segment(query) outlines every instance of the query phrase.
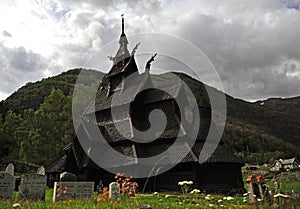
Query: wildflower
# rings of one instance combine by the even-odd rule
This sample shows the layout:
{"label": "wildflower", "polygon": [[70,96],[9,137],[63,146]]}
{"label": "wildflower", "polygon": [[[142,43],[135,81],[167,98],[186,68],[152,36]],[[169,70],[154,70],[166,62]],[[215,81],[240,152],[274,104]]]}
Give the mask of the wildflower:
{"label": "wildflower", "polygon": [[13,208],[21,208],[21,205],[19,203],[15,203],[14,205],[13,203]]}
{"label": "wildflower", "polygon": [[280,197],[289,198],[291,196],[287,195],[286,195],[279,193],[275,195],[274,194],[274,198]]}
{"label": "wildflower", "polygon": [[171,197],[171,195],[166,195],[165,198],[167,198]]}
{"label": "wildflower", "polygon": [[244,193],[243,195],[244,197],[249,195],[247,194],[249,193]]}
{"label": "wildflower", "polygon": [[233,197],[229,196],[228,197],[224,197],[223,200],[230,200],[228,201],[235,199]]}
{"label": "wildflower", "polygon": [[206,201],[207,200],[210,200],[211,199],[209,195],[205,196]]}
{"label": "wildflower", "polygon": [[181,187],[183,194],[186,194],[188,191],[190,187],[193,183],[192,181],[182,181],[177,183],[179,184],[178,185]]}
{"label": "wildflower", "polygon": [[214,205],[213,204],[209,204],[209,207],[213,207]]}
{"label": "wildflower", "polygon": [[216,202],[221,203],[222,201],[222,199],[220,199]]}
{"label": "wildflower", "polygon": [[200,193],[200,190],[196,189],[193,190],[189,193],[194,194]]}
{"label": "wildflower", "polygon": [[159,193],[158,192],[154,192],[153,195],[158,195]]}
{"label": "wildflower", "polygon": [[259,198],[258,197],[257,201],[260,202],[263,200]]}

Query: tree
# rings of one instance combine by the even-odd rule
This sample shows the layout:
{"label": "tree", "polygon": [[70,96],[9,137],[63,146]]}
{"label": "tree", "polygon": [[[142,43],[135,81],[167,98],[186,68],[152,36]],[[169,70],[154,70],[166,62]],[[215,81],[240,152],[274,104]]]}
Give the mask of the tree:
{"label": "tree", "polygon": [[17,130],[22,120],[21,116],[17,114],[10,110],[6,113],[6,116],[3,123],[2,129],[1,144],[4,146],[1,148],[7,152],[7,157],[11,159],[18,159],[19,157],[19,149],[18,151],[19,146],[19,142],[16,134],[16,130]]}
{"label": "tree", "polygon": [[40,155],[38,147],[38,142],[40,138],[39,132],[39,128],[37,125],[36,115],[33,109],[28,109],[24,111],[24,114],[22,122],[17,130],[17,137],[19,142],[20,140],[20,147],[19,156],[21,160],[28,162],[32,162],[37,163],[37,162],[40,157]]}
{"label": "tree", "polygon": [[37,163],[46,165],[51,163],[60,157],[63,153],[63,147],[71,140],[73,132],[72,129],[71,106],[70,103],[71,98],[64,95],[62,91],[58,89],[52,89],[51,94],[45,99],[43,104],[41,104],[40,109],[36,111],[35,116],[37,127],[37,132],[33,135],[40,137],[36,142],[36,148],[40,154],[41,153]]}

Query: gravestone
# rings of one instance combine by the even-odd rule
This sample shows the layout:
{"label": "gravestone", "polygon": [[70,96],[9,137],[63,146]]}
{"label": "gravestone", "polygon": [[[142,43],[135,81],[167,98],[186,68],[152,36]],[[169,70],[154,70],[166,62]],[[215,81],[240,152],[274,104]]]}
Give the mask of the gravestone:
{"label": "gravestone", "polygon": [[255,204],[259,198],[260,199],[263,200],[264,198],[264,194],[266,191],[266,184],[264,178],[261,176],[251,175],[249,176],[248,176],[246,181],[247,183],[249,197],[249,201],[251,204]]}
{"label": "gravestone", "polygon": [[6,173],[8,173],[12,176],[14,176],[14,166],[11,162],[7,167],[6,169]]}
{"label": "gravestone", "polygon": [[0,172],[0,199],[11,199],[13,196],[13,194],[15,186],[15,180],[16,178],[10,174],[6,172]]}
{"label": "gravestone", "polygon": [[37,174],[44,175],[45,175],[45,170],[44,166],[40,166],[37,170]]}
{"label": "gravestone", "polygon": [[54,183],[53,202],[58,201],[70,199],[82,198],[86,198],[90,199],[94,197],[94,182],[56,182]]}
{"label": "gravestone", "polygon": [[68,172],[64,172],[60,174],[60,181],[68,182],[77,181],[77,176],[75,174]]}
{"label": "gravestone", "polygon": [[109,184],[109,198],[115,199],[119,197],[120,195],[120,188],[118,183],[114,182],[113,182]]}
{"label": "gravestone", "polygon": [[26,200],[41,201],[45,201],[45,197],[47,181],[47,176],[39,174],[24,174],[21,176],[21,180],[19,198],[21,200]]}

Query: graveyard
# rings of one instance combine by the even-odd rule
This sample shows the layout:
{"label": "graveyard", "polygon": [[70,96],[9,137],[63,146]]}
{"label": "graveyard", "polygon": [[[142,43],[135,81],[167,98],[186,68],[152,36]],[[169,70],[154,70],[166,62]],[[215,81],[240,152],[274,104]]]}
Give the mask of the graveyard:
{"label": "graveyard", "polygon": [[[300,208],[300,171],[287,171],[278,173],[270,172],[266,172],[266,167],[261,167],[254,171],[249,169],[249,164],[243,168],[243,179],[247,192],[243,194],[232,195],[224,194],[206,194],[197,189],[192,189],[193,181],[186,181],[178,182],[178,190],[175,192],[167,192],[141,193],[140,187],[144,185],[137,185],[132,179],[124,177],[120,174],[116,175],[115,180],[108,185],[102,185],[94,191],[94,182],[79,182],[75,179],[65,174],[61,176],[61,181],[55,183],[53,188],[47,187],[46,182],[45,170],[42,166],[34,173],[21,175],[21,181],[17,191],[15,189],[15,183],[14,168],[13,164],[9,164],[6,170],[0,172],[0,208],[126,208],[130,209],[143,208],[246,208],[251,208],[255,207],[262,208]],[[251,185],[257,185],[258,191],[255,186]]]}

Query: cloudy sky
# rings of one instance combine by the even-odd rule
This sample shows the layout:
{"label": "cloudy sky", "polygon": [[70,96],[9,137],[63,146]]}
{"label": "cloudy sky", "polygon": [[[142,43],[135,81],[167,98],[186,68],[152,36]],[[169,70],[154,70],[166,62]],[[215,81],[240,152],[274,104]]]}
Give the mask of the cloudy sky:
{"label": "cloudy sky", "polygon": [[201,49],[213,63],[222,80],[225,91],[235,97],[251,101],[273,97],[288,97],[300,95],[300,0],[187,0],[183,1],[179,0],[132,0],[128,1],[96,0],[77,1],[73,0],[9,0],[0,2],[0,100],[4,99],[20,87],[28,82],[36,81],[42,78],[58,74],[71,68],[83,67],[90,56],[98,51],[107,43],[118,38],[120,34],[120,14],[126,13],[126,35],[146,32],[165,33],[178,36],[189,41]]}

